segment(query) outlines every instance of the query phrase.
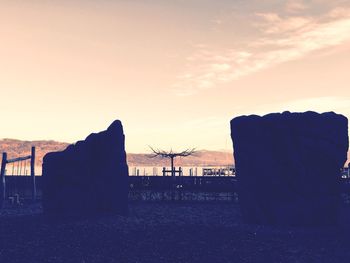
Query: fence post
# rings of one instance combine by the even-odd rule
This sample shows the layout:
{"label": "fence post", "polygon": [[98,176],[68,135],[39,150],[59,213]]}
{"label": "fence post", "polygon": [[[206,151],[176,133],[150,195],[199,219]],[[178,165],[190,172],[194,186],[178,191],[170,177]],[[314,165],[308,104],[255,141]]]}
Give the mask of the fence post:
{"label": "fence post", "polygon": [[32,185],[32,200],[35,201],[36,197],[36,190],[35,173],[35,147],[32,147],[31,150],[31,160],[30,167],[31,171]]}
{"label": "fence post", "polygon": [[2,160],[0,174],[0,181],[1,179],[0,188],[0,207],[2,207],[3,203],[6,198],[6,187],[5,174],[7,159],[7,154],[5,151],[2,155]]}

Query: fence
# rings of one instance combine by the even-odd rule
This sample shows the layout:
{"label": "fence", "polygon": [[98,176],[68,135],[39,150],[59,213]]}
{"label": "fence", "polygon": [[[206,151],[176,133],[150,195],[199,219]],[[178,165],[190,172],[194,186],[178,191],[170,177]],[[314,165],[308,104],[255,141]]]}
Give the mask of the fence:
{"label": "fence", "polygon": [[[138,176],[140,177],[130,176],[129,179],[129,199],[132,201],[168,201],[184,200],[194,201],[225,200],[229,201],[236,198],[236,182],[235,178],[229,177],[174,177]],[[5,201],[18,196],[22,201],[30,200],[32,198],[31,177],[27,176],[6,176],[6,184]],[[43,176],[36,176],[36,199],[40,200],[42,198]]]}
{"label": "fence", "polygon": [[[192,177],[185,177],[139,176],[129,176],[129,200],[132,201],[237,201],[237,179],[234,177],[214,177],[210,176]],[[23,201],[32,199],[32,181],[30,176],[6,176],[6,194],[5,199],[8,200],[17,196]],[[342,178],[340,182],[342,198],[345,203],[350,203],[350,178]],[[43,176],[36,176],[36,197],[39,201],[42,198]]]}
{"label": "fence", "polygon": [[163,177],[145,176],[143,177],[129,177],[129,183],[130,187],[129,196],[129,200],[156,201],[225,201],[231,201],[237,198],[236,182],[237,184],[236,178],[204,176],[198,177]]}
{"label": "fence", "polygon": [[[32,200],[33,194],[33,189],[32,185],[33,181],[31,177],[29,176],[6,176],[6,185],[5,200],[15,196],[18,195],[22,201],[25,200]],[[41,200],[42,196],[43,181],[43,177],[41,176],[35,176],[36,199]]]}
{"label": "fence", "polygon": [[[0,171],[0,180],[1,178],[0,187],[0,208],[3,203],[7,198],[10,191],[11,193],[11,187],[9,192],[7,189],[7,178],[6,174],[7,170],[6,167],[8,164],[12,164],[12,176],[14,176],[15,167],[15,163],[17,163],[17,168],[16,175],[22,177],[27,181],[26,185],[30,185],[31,197],[32,201],[36,199],[36,185],[35,178],[36,180],[35,171],[35,147],[31,147],[31,154],[27,156],[24,156],[11,159],[8,159],[7,153],[5,151],[2,155],[2,159]],[[30,160],[30,177],[27,177],[26,168],[25,169],[27,160]],[[22,163],[24,162],[23,173],[22,172]],[[16,197],[18,203],[19,198],[18,194],[16,194],[17,198]]]}
{"label": "fence", "polygon": [[[174,167],[174,172],[175,176],[231,176],[235,176],[235,170],[234,166],[227,165],[225,166],[202,166],[188,167],[190,166],[182,167]],[[147,166],[139,167],[133,166],[129,168],[129,175],[132,176],[171,176],[172,172],[171,167],[162,167],[158,166],[158,167]]]}

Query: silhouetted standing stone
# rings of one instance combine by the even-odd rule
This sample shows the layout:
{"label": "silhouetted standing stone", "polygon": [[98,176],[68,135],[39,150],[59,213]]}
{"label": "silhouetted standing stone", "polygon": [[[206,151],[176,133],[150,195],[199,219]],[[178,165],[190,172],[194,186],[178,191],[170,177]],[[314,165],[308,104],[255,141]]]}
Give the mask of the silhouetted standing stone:
{"label": "silhouetted standing stone", "polygon": [[347,158],[348,142],[347,118],[332,112],[320,114],[314,112],[296,113],[285,112],[281,114],[269,114],[262,117],[254,115],[234,118],[231,122],[231,136],[233,140],[235,162],[238,181],[239,201],[243,218],[246,222],[262,224],[305,225],[317,225],[332,224],[337,221],[338,207],[340,200],[339,186],[340,180],[340,170],[343,166]]}
{"label": "silhouetted standing stone", "polygon": [[108,212],[122,214],[126,214],[128,210],[128,168],[126,160],[125,145],[125,139],[121,122],[119,121],[114,121],[107,130],[96,134],[89,135],[85,140],[69,146],[63,152],[52,152],[45,155],[43,162],[43,175],[44,179],[43,200],[43,204],[44,212],[50,214],[92,214]]}

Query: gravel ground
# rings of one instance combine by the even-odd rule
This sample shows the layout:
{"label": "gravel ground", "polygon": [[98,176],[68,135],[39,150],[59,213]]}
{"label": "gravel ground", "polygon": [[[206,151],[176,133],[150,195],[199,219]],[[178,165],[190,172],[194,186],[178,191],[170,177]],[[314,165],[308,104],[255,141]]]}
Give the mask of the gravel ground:
{"label": "gravel ground", "polygon": [[0,263],[21,262],[121,262],[210,262],[214,263],[235,262],[318,262],[350,262],[350,226],[347,213],[350,207],[345,208],[340,225],[335,227],[321,228],[295,228],[258,226],[242,224],[237,204],[231,203],[194,203],[190,204],[154,203],[130,204],[130,215],[126,217],[111,215],[101,217],[48,219],[41,215],[40,205],[3,209],[0,213]]}

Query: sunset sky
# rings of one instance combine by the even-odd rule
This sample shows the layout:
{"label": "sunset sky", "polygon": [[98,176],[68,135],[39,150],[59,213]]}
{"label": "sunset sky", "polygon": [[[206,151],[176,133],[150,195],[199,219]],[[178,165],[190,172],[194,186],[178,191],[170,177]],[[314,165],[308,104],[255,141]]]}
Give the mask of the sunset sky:
{"label": "sunset sky", "polygon": [[350,118],[350,0],[263,0],[112,0],[69,0],[34,1],[0,0],[0,105],[1,121],[0,138],[12,138],[29,140],[44,139],[71,142],[83,139],[90,133],[105,130],[115,118],[123,121],[127,152],[149,152],[148,144],[157,148],[179,150],[192,147],[215,150],[232,150],[229,122],[233,117],[245,114],[262,114],[271,112],[315,110],[319,112],[334,111]]}

